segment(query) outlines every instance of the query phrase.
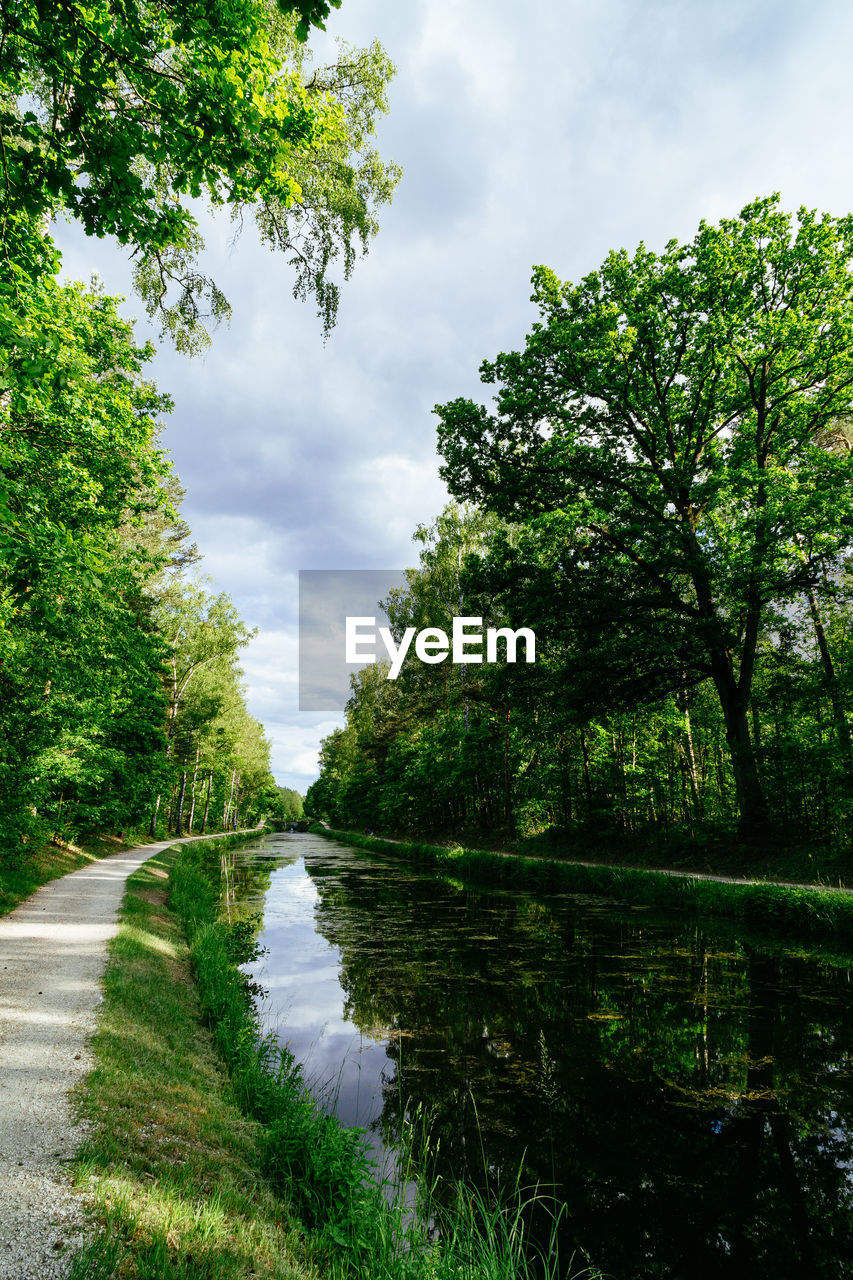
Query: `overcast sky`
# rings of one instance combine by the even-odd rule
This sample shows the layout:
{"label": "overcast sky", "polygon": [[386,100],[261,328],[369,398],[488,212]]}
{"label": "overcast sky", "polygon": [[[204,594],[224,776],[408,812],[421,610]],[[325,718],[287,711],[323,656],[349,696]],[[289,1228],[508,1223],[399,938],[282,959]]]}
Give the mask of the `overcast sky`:
{"label": "overcast sky", "polygon": [[[545,262],[563,279],[575,279],[596,267],[610,249],[691,238],[700,220],[736,214],[751,198],[778,190],[789,209],[804,204],[841,215],[852,211],[851,158],[853,6],[846,0],[378,0],[345,0],[314,47],[332,54],[335,35],[363,45],[378,37],[398,68],[378,146],[406,171],[392,206],[383,212],[380,235],[344,289],[338,325],[325,346],[313,307],[293,302],[286,264],[245,236],[232,248],[228,222],[212,229],[206,264],[233,304],[234,316],[205,359],[187,359],[161,346],[153,376],[177,403],[164,437],[188,493],[184,511],[205,558],[203,569],[260,631],[245,658],[250,710],[268,729],[277,780],[303,792],[315,776],[318,741],[338,723],[328,715],[297,711],[297,570],[392,568],[413,563],[411,533],[439,513],[447,497],[436,468],[434,403],[477,393],[480,360],[519,346],[534,318],[529,284],[532,265]],[[69,228],[58,229],[67,273],[79,279],[98,269],[109,292],[130,294],[129,271],[121,252]],[[126,314],[143,313],[130,297]]]}

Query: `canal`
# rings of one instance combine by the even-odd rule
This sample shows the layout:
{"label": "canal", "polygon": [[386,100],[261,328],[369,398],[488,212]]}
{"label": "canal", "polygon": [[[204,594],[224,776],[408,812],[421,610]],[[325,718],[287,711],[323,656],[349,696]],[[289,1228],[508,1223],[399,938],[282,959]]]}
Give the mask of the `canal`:
{"label": "canal", "polygon": [[259,1004],[266,1027],[288,1043],[313,1091],[345,1124],[363,1128],[377,1165],[392,1177],[451,1177],[493,1190],[536,1189],[537,1211],[546,1218],[549,1198],[564,1208],[561,1228],[578,1265],[583,1253],[614,1280],[853,1277],[853,1117],[851,968],[842,959],[771,938],[743,937],[727,923],[641,909],[589,897],[481,890],[309,834],[267,836],[237,854],[243,907],[262,912],[260,941],[266,952],[249,970],[268,992]]}

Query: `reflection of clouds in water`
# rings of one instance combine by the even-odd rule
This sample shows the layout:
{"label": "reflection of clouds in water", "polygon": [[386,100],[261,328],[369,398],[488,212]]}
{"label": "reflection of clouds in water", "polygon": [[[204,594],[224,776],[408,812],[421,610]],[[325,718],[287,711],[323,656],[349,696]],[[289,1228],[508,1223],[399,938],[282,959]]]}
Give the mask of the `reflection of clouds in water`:
{"label": "reflection of clouds in water", "polygon": [[319,894],[312,880],[306,874],[301,880],[291,876],[288,886],[288,890],[293,899],[299,902],[309,903],[314,906],[319,900]]}
{"label": "reflection of clouds in water", "polygon": [[307,885],[303,881],[291,880],[282,890],[286,896],[266,905],[264,913],[264,926],[267,933],[283,924],[289,927],[310,927],[314,909],[319,899],[314,886],[310,881]]}
{"label": "reflection of clouds in water", "polygon": [[[269,952],[247,969],[268,991],[259,1008],[264,1031],[274,1033],[302,1067],[304,1081],[322,1108],[335,1114],[344,1125],[366,1131],[363,1145],[382,1176],[395,1185],[400,1177],[394,1152],[386,1149],[380,1135],[378,1121],[383,1109],[383,1090],[393,1086],[397,1069],[387,1055],[384,1041],[364,1034],[345,1017],[346,995],[339,981],[341,953],[316,931],[315,910],[321,896],[313,879],[308,875],[303,856],[273,870],[264,902],[264,928],[258,940]],[[332,852],[325,843],[303,834],[274,840],[315,847],[318,842],[326,860]],[[406,1189],[407,1202],[412,1201],[414,1190]]]}
{"label": "reflection of clouds in water", "polygon": [[283,926],[288,930],[301,929],[300,944],[309,948],[315,941],[313,922],[313,909],[319,901],[319,894],[315,885],[305,870],[304,858],[300,857],[291,864],[277,869],[272,873],[269,890],[264,900],[264,931],[260,939],[262,945],[269,946],[272,935]]}
{"label": "reflection of clouds in water", "polygon": [[[739,1180],[745,1152],[753,1170],[778,1168],[768,1114],[781,1126],[792,1173],[827,1227],[828,1247],[841,1268],[851,1255],[848,1209],[851,1138],[846,974],[805,953],[741,951],[728,929],[661,913],[651,918],[606,901],[509,892],[484,895],[306,835],[295,838],[312,871],[321,901],[304,890],[305,867],[276,874],[267,902],[276,922],[270,928],[273,1026],[304,1065],[304,1078],[322,1107],[367,1133],[365,1146],[382,1166],[402,1181],[429,1149],[443,1175],[486,1169],[504,1184],[545,1171],[566,1199],[607,1274],[647,1275],[651,1266],[675,1275],[688,1245],[702,1274],[719,1274],[722,1257],[708,1222],[724,1235],[744,1201]],[[762,1238],[759,1274],[794,1276],[794,1270],[763,1263],[790,1255],[791,1218],[787,1192],[771,1174],[747,1206],[750,1239]],[[749,1104],[743,1071],[772,1063],[775,1110],[757,1093],[772,1081],[768,1069]],[[749,1156],[761,1124],[760,1165]],[[708,1195],[696,1198],[697,1160]],[[696,1043],[708,1051],[697,1075]],[[347,1012],[370,1033],[360,1036]]]}
{"label": "reflection of clouds in water", "polygon": [[284,1022],[271,1024],[268,1028],[286,1039],[293,1040],[319,1039],[321,1035],[344,1034],[348,1036],[358,1035],[358,1030],[343,1017],[343,994],[333,974],[324,982],[314,980],[309,984],[301,984],[296,980],[279,982],[274,985],[267,982],[271,1004],[276,1008],[286,1007],[286,1017]]}
{"label": "reflection of clouds in water", "polygon": [[341,953],[316,932],[314,914],[320,895],[305,867],[304,857],[273,872],[265,902],[264,928],[259,941],[269,952],[248,970],[268,991],[260,1009],[264,1031],[273,1032],[303,1066],[305,1078],[316,1097],[334,1100],[334,1109],[344,1124],[366,1127],[381,1112],[382,1084],[395,1074],[381,1041],[364,1035],[344,1014],[346,995],[339,981]]}
{"label": "reflection of clouds in water", "polygon": [[346,995],[339,981],[341,953],[315,931],[315,908],[321,897],[301,858],[273,871],[264,905],[264,928],[258,942],[269,951],[248,969],[252,977],[261,982],[268,992],[259,1009],[264,1032],[273,1032],[301,1066],[306,1084],[324,1109],[333,1110],[344,1125],[369,1130],[365,1142],[370,1154],[379,1166],[393,1165],[394,1157],[386,1152],[374,1124],[382,1112],[383,1090],[395,1076],[395,1065],[388,1059],[383,1041],[363,1034],[345,1015]]}

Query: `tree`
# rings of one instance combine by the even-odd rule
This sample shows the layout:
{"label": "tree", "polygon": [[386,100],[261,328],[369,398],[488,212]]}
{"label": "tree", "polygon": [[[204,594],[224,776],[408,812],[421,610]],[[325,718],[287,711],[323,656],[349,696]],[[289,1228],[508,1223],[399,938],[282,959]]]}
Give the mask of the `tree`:
{"label": "tree", "polygon": [[1,844],[17,849],[22,835],[55,831],[69,819],[77,830],[99,824],[124,826],[151,786],[151,763],[162,754],[163,703],[158,670],[164,651],[152,624],[143,589],[158,565],[158,545],[138,538],[142,522],[164,519],[168,465],[157,444],[158,416],[170,404],[143,375],[152,348],[135,345],[129,325],[119,317],[115,300],[77,285],[62,286],[49,274],[20,280],[14,336],[0,355],[0,790]]}
{"label": "tree", "polygon": [[495,413],[464,399],[437,406],[444,476],[458,499],[473,500],[526,528],[518,554],[541,603],[543,575],[562,610],[552,626],[611,698],[644,699],[709,678],[722,709],[743,835],[763,831],[768,815],[750,736],[748,714],[759,642],[770,602],[783,606],[809,589],[850,542],[853,525],[852,455],[823,448],[822,433],[853,409],[853,221],[801,209],[794,225],[775,197],[759,200],[715,227],[703,222],[691,244],[672,242],[658,255],[641,245],[633,257],[618,251],[578,284],[563,284],[544,266],[535,270],[533,299],[541,311],[523,350],[481,365],[482,382],[498,385]]}
{"label": "tree", "polygon": [[[237,688],[236,657],[238,650],[248,644],[253,634],[240,619],[232,601],[224,592],[212,598],[200,584],[181,584],[164,594],[155,611],[158,627],[165,640],[168,654],[165,665],[164,682],[168,703],[165,755],[170,761],[176,745],[181,739],[181,722],[188,719],[189,723],[183,734],[183,747],[188,750],[189,734],[217,714],[227,691],[245,716],[242,697]],[[203,709],[193,708],[192,694],[200,675],[212,667],[218,668],[212,688],[201,691]],[[150,835],[155,837],[160,798],[159,792],[155,799],[150,822]],[[187,769],[183,768],[184,785]],[[187,765],[187,758],[178,763]],[[180,812],[184,793],[178,806]]]}
{"label": "tree", "polygon": [[266,821],[272,824],[276,830],[284,830],[303,819],[303,798],[300,793],[292,789],[276,785],[271,777],[268,786],[258,799],[263,805]]}
{"label": "tree", "polygon": [[376,229],[374,209],[389,198],[399,177],[398,167],[381,161],[371,144],[376,117],[387,109],[386,88],[394,69],[378,44],[363,52],[342,47],[338,65],[312,72],[304,45],[309,25],[321,25],[332,0],[230,0],[212,5],[203,0],[121,3],[116,0],[64,0],[60,3],[2,0],[0,52],[0,233],[7,262],[25,261],[31,271],[44,221],[60,208],[81,221],[88,235],[112,235],[135,251],[137,286],[178,346],[191,347],[203,339],[202,319],[227,315],[228,301],[196,265],[202,243],[191,202],[204,198],[214,207],[228,206],[239,223],[248,211],[256,212],[263,237],[287,254],[296,271],[295,293],[316,295],[326,329],[334,322],[338,291],[326,272],[339,256],[348,275],[359,240],[363,250]]}

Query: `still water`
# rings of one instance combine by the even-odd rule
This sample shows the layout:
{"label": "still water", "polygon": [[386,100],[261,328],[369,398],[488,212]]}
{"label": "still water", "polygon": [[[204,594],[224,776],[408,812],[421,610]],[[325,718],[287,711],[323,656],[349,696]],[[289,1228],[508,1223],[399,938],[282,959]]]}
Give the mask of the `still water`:
{"label": "still water", "polygon": [[379,1163],[425,1164],[427,1147],[440,1172],[492,1184],[550,1187],[567,1207],[567,1237],[613,1280],[703,1280],[713,1278],[837,1280],[853,1276],[853,1009],[850,967],[828,955],[740,935],[718,921],[689,919],[578,896],[486,892],[307,834],[269,836],[239,853],[244,902],[264,911],[260,942],[268,951],[250,970],[268,991],[263,1016],[304,1066],[306,1080],[345,1124],[362,1127]]}

